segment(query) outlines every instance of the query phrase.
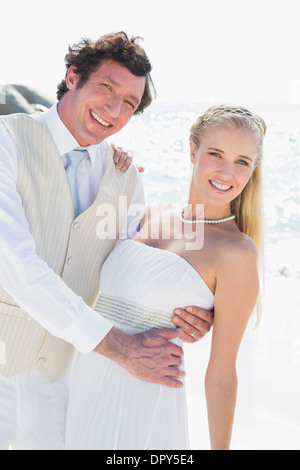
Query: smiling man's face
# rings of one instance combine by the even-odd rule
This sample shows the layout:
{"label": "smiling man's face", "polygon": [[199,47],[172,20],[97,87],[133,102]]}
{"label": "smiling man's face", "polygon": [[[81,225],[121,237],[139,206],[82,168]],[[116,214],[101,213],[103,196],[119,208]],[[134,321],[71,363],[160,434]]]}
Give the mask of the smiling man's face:
{"label": "smiling man's face", "polygon": [[146,78],[133,75],[127,68],[114,61],[105,61],[96,71],[91,74],[89,78],[82,87],[78,87],[78,83],[80,78],[71,66],[67,74],[66,83],[69,91],[64,95],[58,106],[58,111],[62,120],[81,146],[85,146],[99,143],[121,130],[127,123],[139,105],[144,93]]}

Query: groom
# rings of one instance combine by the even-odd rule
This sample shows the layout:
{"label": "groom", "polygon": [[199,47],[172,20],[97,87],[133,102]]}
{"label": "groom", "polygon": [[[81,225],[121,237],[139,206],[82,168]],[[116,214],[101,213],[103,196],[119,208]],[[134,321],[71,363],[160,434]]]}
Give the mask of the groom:
{"label": "groom", "polygon": [[[135,204],[144,202],[142,185],[138,172],[132,164],[126,172],[129,161],[127,154],[115,153],[105,141],[109,137],[122,129],[134,114],[141,113],[153,100],[153,88],[150,76],[151,65],[143,49],[121,32],[104,36],[94,42],[86,40],[70,49],[66,57],[67,75],[59,86],[57,95],[59,103],[43,114],[29,115],[19,114],[3,117],[0,121],[0,392],[0,449],[8,448],[10,444],[16,449],[63,449],[65,415],[68,392],[68,371],[75,348],[84,354],[94,350],[116,362],[140,379],[173,387],[180,387],[182,349],[168,340],[178,337],[192,343],[208,331],[212,323],[211,314],[194,306],[191,312],[180,310],[173,320],[180,329],[154,330],[132,336],[128,336],[101,317],[93,309],[100,291],[99,281],[102,264],[114,247],[117,240],[97,238],[98,208],[102,203],[113,206],[120,221],[117,232],[132,237],[139,220],[126,218],[126,213]],[[127,203],[126,211],[119,206],[120,197],[125,195]]]}

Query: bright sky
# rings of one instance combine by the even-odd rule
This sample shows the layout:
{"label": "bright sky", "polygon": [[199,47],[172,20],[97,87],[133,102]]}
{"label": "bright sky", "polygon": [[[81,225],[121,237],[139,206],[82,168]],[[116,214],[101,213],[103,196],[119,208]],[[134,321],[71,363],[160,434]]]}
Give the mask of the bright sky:
{"label": "bright sky", "polygon": [[240,104],[269,103],[300,104],[300,62],[299,57],[300,35],[300,0],[103,0],[14,0],[9,2],[0,0],[0,47],[1,67],[0,84],[15,83],[30,85],[55,96],[56,86],[64,75],[64,57],[69,44],[76,42],[82,37],[96,38],[105,33],[122,30],[131,35],[144,37],[143,45],[153,64],[153,78],[158,94],[157,102],[193,104],[198,103],[235,102]]}

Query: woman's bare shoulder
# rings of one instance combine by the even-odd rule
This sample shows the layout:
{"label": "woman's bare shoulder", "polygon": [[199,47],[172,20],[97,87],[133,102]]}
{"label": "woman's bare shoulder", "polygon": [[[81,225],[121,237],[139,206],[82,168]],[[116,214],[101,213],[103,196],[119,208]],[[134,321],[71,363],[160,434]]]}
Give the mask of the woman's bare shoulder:
{"label": "woman's bare shoulder", "polygon": [[135,238],[149,238],[151,231],[155,232],[156,228],[161,226],[163,220],[165,222],[164,216],[168,214],[168,220],[170,220],[169,214],[174,210],[173,204],[163,203],[159,204],[154,204],[146,207],[145,213],[140,225],[140,230]]}
{"label": "woman's bare shoulder", "polygon": [[236,231],[226,238],[223,243],[221,247],[221,254],[220,259],[222,262],[223,271],[226,271],[235,267],[235,269],[242,272],[252,266],[256,266],[257,262],[257,248],[255,242],[248,236],[240,231]]}

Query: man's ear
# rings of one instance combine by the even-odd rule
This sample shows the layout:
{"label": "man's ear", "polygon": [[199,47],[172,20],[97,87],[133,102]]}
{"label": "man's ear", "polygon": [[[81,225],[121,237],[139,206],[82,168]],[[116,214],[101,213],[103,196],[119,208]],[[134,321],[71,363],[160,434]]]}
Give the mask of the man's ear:
{"label": "man's ear", "polygon": [[76,88],[79,78],[77,72],[76,74],[76,70],[75,66],[70,66],[67,72],[66,79],[66,85],[69,90],[74,90],[72,89]]}

